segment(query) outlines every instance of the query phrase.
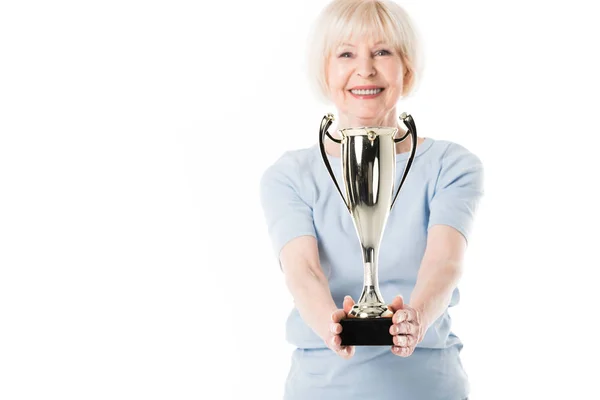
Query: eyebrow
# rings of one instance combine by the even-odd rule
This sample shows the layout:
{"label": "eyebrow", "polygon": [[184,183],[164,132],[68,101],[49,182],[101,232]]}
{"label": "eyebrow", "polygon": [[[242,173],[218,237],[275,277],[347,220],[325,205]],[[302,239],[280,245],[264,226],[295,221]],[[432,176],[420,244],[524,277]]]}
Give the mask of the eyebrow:
{"label": "eyebrow", "polygon": [[[355,47],[354,45],[349,43],[344,42],[340,44],[339,47],[347,46],[350,47]],[[388,44],[384,41],[379,41],[376,43],[374,43],[374,46],[376,46],[380,44]]]}

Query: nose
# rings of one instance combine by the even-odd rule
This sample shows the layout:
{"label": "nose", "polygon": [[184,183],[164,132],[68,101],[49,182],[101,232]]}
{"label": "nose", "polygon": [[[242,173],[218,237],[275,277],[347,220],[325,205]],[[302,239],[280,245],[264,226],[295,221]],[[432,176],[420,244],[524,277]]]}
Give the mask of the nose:
{"label": "nose", "polygon": [[358,76],[365,78],[375,76],[376,72],[374,65],[373,59],[370,57],[360,57],[357,61],[357,66],[356,71]]}

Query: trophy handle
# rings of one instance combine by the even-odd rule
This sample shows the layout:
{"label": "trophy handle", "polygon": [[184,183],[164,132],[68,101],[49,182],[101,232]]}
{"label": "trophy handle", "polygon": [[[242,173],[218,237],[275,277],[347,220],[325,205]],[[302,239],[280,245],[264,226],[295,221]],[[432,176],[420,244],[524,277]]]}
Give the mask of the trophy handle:
{"label": "trophy handle", "polygon": [[412,116],[402,113],[400,117],[408,129],[407,133],[403,137],[398,139],[394,139],[394,142],[397,143],[403,141],[410,133],[411,139],[411,151],[404,170],[402,178],[400,181],[399,185],[390,207],[390,211],[392,209],[395,203],[396,199],[405,180],[413,162],[416,151],[417,143],[417,136],[416,127]]}
{"label": "trophy handle", "polygon": [[345,205],[350,213],[350,208],[347,203],[345,197],[344,197],[336,179],[328,159],[327,156],[324,145],[324,136],[327,135],[330,139],[336,143],[341,144],[342,142],[341,140],[333,138],[329,133],[328,130],[332,123],[334,119],[333,115],[329,113],[323,117],[320,128],[319,137],[319,142],[322,158],[329,173]]}

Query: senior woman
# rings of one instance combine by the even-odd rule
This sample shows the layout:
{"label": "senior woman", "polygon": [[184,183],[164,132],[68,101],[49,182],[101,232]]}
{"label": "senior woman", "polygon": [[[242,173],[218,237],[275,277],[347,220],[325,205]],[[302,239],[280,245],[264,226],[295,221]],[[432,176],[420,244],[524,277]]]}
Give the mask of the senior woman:
{"label": "senior woman", "polygon": [[[469,384],[459,356],[463,343],[452,331],[448,307],[455,306],[460,298],[457,287],[476,208],[482,195],[483,169],[480,160],[463,146],[449,141],[419,136],[414,164],[390,215],[382,240],[379,264],[379,284],[383,298],[391,300],[393,346],[341,346],[339,321],[345,318],[355,301],[349,295],[358,295],[363,286],[363,270],[360,248],[353,222],[324,165],[318,145],[286,152],[264,172],[260,184],[262,204],[274,250],[295,305],[287,321],[287,340],[295,346],[285,387],[285,400],[345,399],[463,400],[469,395]],[[336,106],[338,124],[331,135],[340,138],[337,129],[368,126],[399,127],[397,103],[414,89],[419,73],[419,45],[412,21],[400,6],[390,1],[334,0],[325,7],[317,21],[310,46],[314,80],[321,94]],[[339,144],[327,140],[325,148],[337,178],[341,180]],[[400,170],[407,160],[411,143],[406,139],[396,145],[396,165]]]}

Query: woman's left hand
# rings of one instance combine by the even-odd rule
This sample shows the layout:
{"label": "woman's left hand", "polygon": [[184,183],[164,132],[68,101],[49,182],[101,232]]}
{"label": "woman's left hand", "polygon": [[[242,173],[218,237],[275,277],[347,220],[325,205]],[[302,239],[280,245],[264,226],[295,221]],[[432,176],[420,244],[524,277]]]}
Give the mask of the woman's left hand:
{"label": "woman's left hand", "polygon": [[412,354],[417,344],[423,340],[427,327],[423,320],[422,312],[404,303],[402,296],[396,296],[389,306],[390,310],[394,312],[393,317],[393,324],[390,328],[390,332],[393,336],[393,341],[392,352],[398,356],[407,357]]}

